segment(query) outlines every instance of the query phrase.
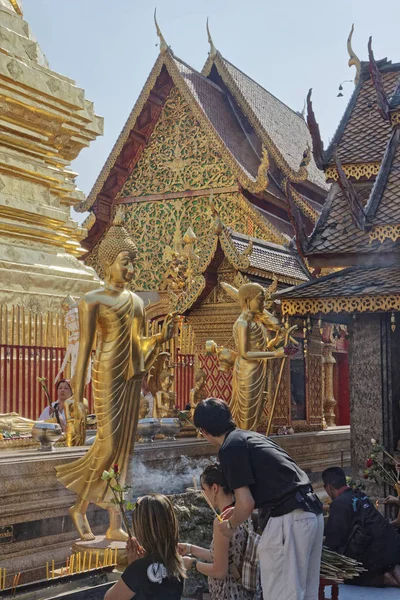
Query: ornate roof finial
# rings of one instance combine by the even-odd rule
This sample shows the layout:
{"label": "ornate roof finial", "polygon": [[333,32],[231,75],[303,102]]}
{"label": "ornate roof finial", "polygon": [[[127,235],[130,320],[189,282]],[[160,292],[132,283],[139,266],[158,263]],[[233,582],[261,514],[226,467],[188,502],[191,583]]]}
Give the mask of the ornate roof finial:
{"label": "ornate roof finial", "polygon": [[349,56],[350,57],[348,63],[348,67],[355,66],[356,68],[356,72],[354,80],[355,86],[358,82],[360,77],[361,67],[361,63],[359,59],[354,52],[352,48],[352,38],[354,30],[354,22],[347,40],[347,48]]}
{"label": "ornate roof finial", "polygon": [[369,64],[369,69],[372,81],[374,85],[377,97],[378,107],[379,112],[381,116],[384,120],[390,120],[390,108],[388,99],[386,95],[382,80],[381,74],[375,60],[374,55],[372,48],[372,37],[370,37],[368,42]]}
{"label": "ornate roof finial", "polygon": [[324,169],[324,150],[323,143],[320,132],[318,124],[315,117],[311,100],[312,88],[310,88],[307,97],[307,122],[310,133],[312,138],[313,146],[313,154],[316,165],[320,169]]}
{"label": "ornate roof finial", "polygon": [[209,21],[207,16],[206,26],[208,38],[208,40],[210,47],[210,57],[213,58],[216,56],[217,52],[216,48],[213,42],[209,28]]}
{"label": "ornate roof finial", "polygon": [[23,16],[23,13],[21,4],[21,0],[10,0],[10,2],[13,7],[15,11],[18,15]]}
{"label": "ornate roof finial", "polygon": [[162,34],[159,26],[157,21],[157,17],[156,14],[157,8],[155,8],[154,13],[154,20],[156,28],[156,31],[160,41],[159,43],[160,53],[164,53],[168,48],[168,46],[163,35]]}

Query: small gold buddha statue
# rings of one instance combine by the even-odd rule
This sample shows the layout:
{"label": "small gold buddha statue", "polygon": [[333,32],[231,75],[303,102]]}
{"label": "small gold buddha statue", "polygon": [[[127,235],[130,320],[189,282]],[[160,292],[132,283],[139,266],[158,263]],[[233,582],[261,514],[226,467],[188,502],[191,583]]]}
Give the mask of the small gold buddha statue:
{"label": "small gold buddha statue", "polygon": [[[86,436],[86,422],[89,404],[87,398],[83,398],[83,402],[79,402],[76,407],[73,396],[72,396],[64,402],[64,408],[66,423],[66,442],[68,447],[78,446],[82,446],[85,444]],[[78,414],[76,417],[75,412],[77,407]]]}
{"label": "small gold buddha statue", "polygon": [[140,398],[139,415],[139,419],[144,419],[148,416],[150,409],[149,401],[146,398],[143,393],[141,393]]}
{"label": "small gold buddha statue", "polygon": [[206,376],[205,372],[200,368],[195,374],[195,386],[190,391],[189,401],[191,409],[191,417],[193,420],[194,411],[198,403],[203,400],[207,398],[206,381]]}
{"label": "small gold buddha statue", "polygon": [[175,408],[176,396],[174,392],[171,392],[171,388],[173,384],[173,376],[170,369],[164,369],[160,375],[160,380],[161,390],[157,391],[154,402],[153,409],[153,418],[162,418],[175,417],[177,413]]}

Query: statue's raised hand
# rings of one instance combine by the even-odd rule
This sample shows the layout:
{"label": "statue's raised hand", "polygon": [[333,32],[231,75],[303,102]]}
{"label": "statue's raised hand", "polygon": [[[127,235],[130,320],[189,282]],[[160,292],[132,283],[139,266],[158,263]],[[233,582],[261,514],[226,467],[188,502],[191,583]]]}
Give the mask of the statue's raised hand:
{"label": "statue's raised hand", "polygon": [[175,322],[179,319],[178,318],[177,316],[170,313],[166,317],[163,324],[161,334],[163,344],[165,342],[172,338],[174,331]]}

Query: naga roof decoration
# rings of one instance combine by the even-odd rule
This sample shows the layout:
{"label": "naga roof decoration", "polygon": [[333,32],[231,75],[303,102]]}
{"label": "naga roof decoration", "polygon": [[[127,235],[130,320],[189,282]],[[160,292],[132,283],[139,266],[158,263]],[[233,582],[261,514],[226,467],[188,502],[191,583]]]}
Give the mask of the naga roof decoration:
{"label": "naga roof decoration", "polygon": [[382,77],[378,67],[375,60],[372,48],[372,37],[370,37],[368,42],[369,64],[369,69],[371,77],[373,83],[375,88],[379,112],[381,116],[384,120],[390,120],[390,115],[389,113],[390,109],[389,104],[382,81]]}
{"label": "naga roof decoration", "polygon": [[301,165],[302,157],[307,145],[311,146],[312,140],[304,119],[296,112],[291,109],[223,57],[219,51],[211,52],[202,72],[209,78],[213,78],[212,70],[214,65],[222,80],[247,118],[269,153],[283,173],[293,182],[308,181],[326,190],[326,186],[323,175],[318,169],[313,158],[307,167]]}
{"label": "naga roof decoration", "polygon": [[315,162],[318,168],[322,170],[325,164],[325,155],[323,142],[322,140],[318,123],[316,119],[311,100],[312,88],[308,91],[306,102],[307,102],[307,124],[312,138],[313,146],[313,154]]}
{"label": "naga roof decoration", "polygon": [[336,152],[335,151],[334,157],[336,168],[338,175],[338,181],[344,195],[347,200],[354,225],[361,230],[365,230],[365,225],[366,217],[361,200],[351,181],[346,176]]}

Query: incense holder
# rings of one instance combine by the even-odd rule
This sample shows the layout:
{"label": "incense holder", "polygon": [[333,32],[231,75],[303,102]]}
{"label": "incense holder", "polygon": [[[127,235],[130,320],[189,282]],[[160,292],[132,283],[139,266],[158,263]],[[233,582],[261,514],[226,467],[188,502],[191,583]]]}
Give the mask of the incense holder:
{"label": "incense holder", "polygon": [[164,434],[166,440],[170,440],[172,441],[176,440],[176,435],[180,432],[181,428],[181,424],[180,419],[176,418],[160,418],[161,429],[161,433]]}
{"label": "incense holder", "polygon": [[62,435],[62,431],[61,426],[57,423],[49,423],[40,421],[35,423],[31,433],[33,438],[40,443],[41,447],[40,448],[41,451],[46,452],[53,451],[55,442],[56,442],[60,439]]}
{"label": "incense holder", "polygon": [[153,418],[145,418],[138,421],[137,429],[137,433],[139,437],[139,442],[154,442],[154,437],[159,431],[160,433],[161,425],[160,420]]}

